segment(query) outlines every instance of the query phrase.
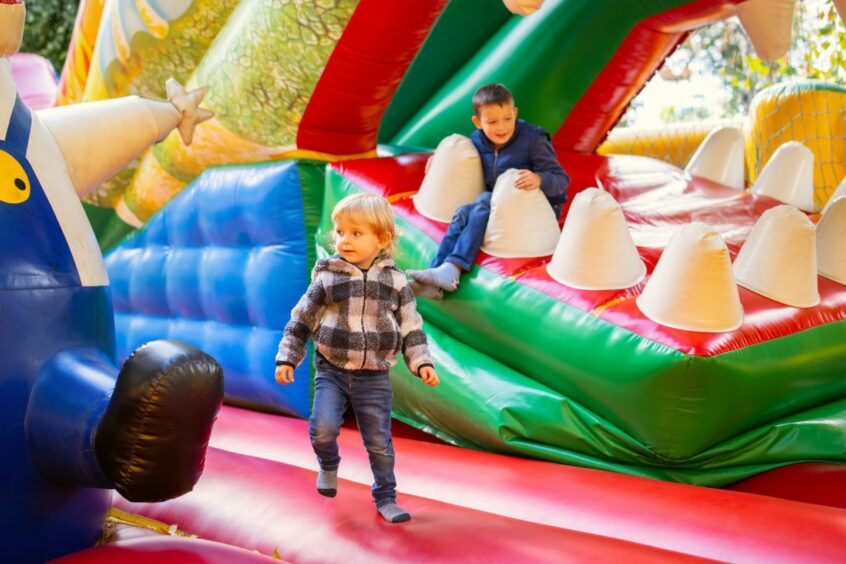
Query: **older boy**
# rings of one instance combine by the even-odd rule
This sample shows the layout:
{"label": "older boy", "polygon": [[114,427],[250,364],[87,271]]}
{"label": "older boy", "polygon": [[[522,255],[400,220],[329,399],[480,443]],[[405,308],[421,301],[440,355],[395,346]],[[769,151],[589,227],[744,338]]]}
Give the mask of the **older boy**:
{"label": "older boy", "polygon": [[499,175],[509,169],[518,169],[519,175],[515,187],[522,190],[542,190],[557,214],[566,200],[566,190],[570,179],[557,161],[548,133],[542,128],[517,119],[517,110],[511,92],[501,84],[492,83],[479,87],[472,99],[474,114],[471,119],[477,130],[470,136],[481,157],[486,187],[486,191],[473,202],[457,209],[429,269],[407,272],[413,280],[412,287],[418,296],[439,299],[444,291],[451,292],[457,289],[461,273],[470,270],[482,245],[489,217],[492,191]]}

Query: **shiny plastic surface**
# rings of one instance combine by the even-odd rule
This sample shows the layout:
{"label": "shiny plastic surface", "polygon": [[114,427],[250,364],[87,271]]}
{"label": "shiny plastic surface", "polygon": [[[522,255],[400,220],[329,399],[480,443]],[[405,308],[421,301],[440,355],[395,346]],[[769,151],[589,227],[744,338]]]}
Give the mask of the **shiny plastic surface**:
{"label": "shiny plastic surface", "polygon": [[97,427],[93,422],[101,421],[112,396],[117,371],[110,359],[100,351],[91,347],[76,346],[62,350],[56,354],[42,367],[34,384],[27,407],[25,426],[29,456],[42,477],[61,485],[107,488],[114,487],[109,475],[99,464],[93,448]]}
{"label": "shiny plastic surface", "polygon": [[122,366],[112,395],[93,442],[100,468],[110,477],[116,490],[126,498],[141,501],[156,501],[170,499],[191,490],[202,473],[209,436],[223,397],[223,371],[219,364],[210,356],[186,343],[174,341],[152,341],[135,350]]}
{"label": "shiny plastic surface", "polygon": [[[400,128],[428,101],[444,82],[456,72],[504,25],[510,20],[517,17],[512,15],[499,0],[450,0],[447,4],[407,71],[380,123],[379,134],[380,143],[392,139]],[[479,17],[479,13],[484,13],[484,17]],[[466,25],[471,20],[474,25]]]}
{"label": "shiny plastic surface", "polygon": [[[482,254],[456,293],[439,302],[420,300],[419,306],[440,352],[437,362],[446,368],[444,381],[466,379],[467,392],[457,395],[446,387],[397,402],[399,415],[453,442],[511,451],[565,462],[709,485],[725,484],[783,464],[815,459],[842,461],[843,408],[846,385],[841,376],[846,364],[843,347],[846,288],[820,278],[821,306],[805,309],[787,308],[743,289],[740,295],[747,319],[738,331],[711,334],[669,329],[646,319],[633,302],[644,284],[623,291],[579,291],[554,282],[544,268],[548,259],[496,259]],[[642,259],[650,272],[675,227],[695,218],[716,228],[734,255],[760,213],[778,203],[698,179],[687,180],[679,169],[644,158],[589,159],[567,153],[558,156],[574,177],[573,192],[598,182],[620,202]],[[425,155],[334,164],[328,178],[325,210],[345,194],[363,189],[385,194],[392,201],[404,232],[400,262],[405,269],[426,265],[446,225],[417,215],[410,197],[420,183]],[[534,384],[517,386],[503,404],[501,387],[515,378]],[[503,414],[513,410],[520,414],[516,421]],[[443,419],[446,404],[450,406],[448,419]]]}
{"label": "shiny plastic surface", "polygon": [[[308,275],[306,229],[317,203],[304,200],[315,196],[302,194],[300,166],[292,163],[275,163],[266,165],[210,169],[137,233],[107,256],[115,306],[119,358],[125,358],[137,346],[149,340],[165,337],[185,341],[214,356],[224,368],[227,399],[241,403],[264,406],[305,417],[310,411],[310,362],[304,362],[293,385],[283,387],[276,384],[273,378],[277,345],[291,310],[306,288]],[[315,191],[310,184],[305,191]]]}
{"label": "shiny plastic surface", "polygon": [[[732,562],[836,561],[840,554],[839,546],[846,540],[846,510],[707,488],[695,487],[476,451],[395,437],[400,502],[412,495],[538,524],[605,536],[706,558]],[[211,445],[216,448],[272,460],[307,469],[315,468],[314,456],[307,439],[307,423],[224,406],[214,430]],[[341,478],[366,486],[372,479],[366,453],[355,430],[343,429],[339,441],[343,460],[338,471]],[[820,489],[803,479],[791,489],[828,490],[830,498],[839,496],[836,490],[846,491],[846,476],[841,465],[800,465],[810,467],[797,473],[785,472],[794,467],[772,472],[772,476],[784,472],[784,486],[789,477],[815,479],[826,484]]]}
{"label": "shiny plastic surface", "polygon": [[[14,91],[7,60],[0,60],[0,96],[5,134],[0,144],[3,153],[6,184],[0,202],[0,400],[0,448],[3,454],[0,476],[3,489],[0,517],[0,562],[40,562],[51,557],[92,545],[98,536],[111,493],[90,488],[103,483],[87,441],[109,394],[109,375],[117,371],[110,365],[105,375],[75,372],[54,375],[62,380],[33,402],[33,412],[27,412],[37,378],[53,356],[62,351],[94,351],[99,363],[112,360],[114,344],[112,311],[107,288],[100,285],[81,286],[82,268],[76,262],[68,240],[93,241],[93,236],[86,225],[68,225],[66,221],[78,203],[68,180],[62,174],[62,163],[45,158],[53,147],[43,136],[44,129]],[[43,461],[47,458],[59,468],[66,464],[68,477],[60,484],[50,481],[35,467],[35,459]],[[51,429],[61,429],[67,434],[62,438],[51,436],[46,444],[26,440],[26,425]],[[70,206],[53,207],[53,201],[71,202]]]}
{"label": "shiny plastic surface", "polygon": [[[408,67],[448,0],[417,0],[413,2],[397,2],[393,0],[364,0],[359,2],[344,32],[321,73],[297,130],[297,145],[299,149],[340,155],[359,154],[375,150],[380,121]],[[356,85],[350,89],[351,81]]]}
{"label": "shiny plastic surface", "polygon": [[[176,500],[161,504],[135,504],[116,499],[116,506],[125,511],[140,514],[165,523],[178,523],[181,530],[205,539],[257,550],[264,555],[277,551],[282,559],[296,562],[390,563],[395,562],[523,562],[546,563],[581,562],[597,559],[625,562],[645,561],[656,562],[698,561],[696,557],[621,540],[512,518],[416,495],[401,494],[397,500],[412,514],[411,521],[399,525],[387,523],[378,515],[372,502],[369,485],[340,479],[338,496],[330,499],[319,495],[314,488],[316,471],[210,447],[205,475],[194,491]],[[292,440],[307,440],[306,434],[289,435]]]}
{"label": "shiny plastic surface", "polygon": [[742,481],[732,485],[728,488],[734,491],[751,493],[787,499],[813,504],[825,505],[846,510],[846,464],[802,463],[779,468]]}
{"label": "shiny plastic surface", "polygon": [[[0,560],[8,562],[37,562],[94,545],[100,533],[111,498],[111,491],[91,488],[99,481],[95,468],[94,455],[85,439],[90,436],[91,426],[105,407],[97,401],[97,391],[107,401],[108,383],[91,385],[81,373],[66,374],[56,395],[41,398],[46,402],[33,402],[33,410],[27,415],[31,389],[41,368],[59,351],[79,347],[111,354],[114,347],[113,324],[109,297],[105,287],[0,291],[0,308],[3,312],[0,378],[0,440],[4,461],[0,468],[0,480],[3,484],[3,508],[0,512],[2,539],[0,546]],[[50,429],[62,428],[64,434],[43,445],[43,450],[33,451],[25,436],[25,416],[29,426],[47,423]],[[64,467],[66,482],[60,485],[49,481],[33,466],[33,459],[49,460],[56,469]],[[70,467],[79,468],[86,479],[71,476]],[[76,419],[80,414],[93,415],[93,419]],[[81,480],[86,487],[75,487]],[[66,409],[55,409],[59,403]],[[111,373],[118,371],[112,365]]]}
{"label": "shiny plastic surface", "polygon": [[[504,82],[513,92],[522,117],[547,129],[554,137],[554,146],[569,150],[590,152],[599,144],[632,98],[683,36],[685,30],[727,16],[725,7],[735,0],[705,0],[689,3],[670,0],[656,2],[628,1],[624,10],[613,1],[575,2],[548,0],[542,9],[528,17],[515,16],[491,32],[489,39],[447,80],[436,74],[442,85],[401,128],[394,126],[399,133],[389,139],[383,136],[383,141],[422,147],[435,147],[447,134],[471,132],[471,97],[477,87],[486,82]],[[445,33],[435,35],[422,49],[421,56],[429,56],[444,48],[440,41],[449,41]],[[446,9],[443,17],[461,17],[461,11]],[[414,65],[410,72],[430,74]],[[404,100],[400,99],[393,104],[402,105]],[[448,23],[438,24],[446,30]],[[406,94],[402,88],[397,95]]]}
{"label": "shiny plastic surface", "polygon": [[51,561],[54,564],[113,564],[117,562],[124,564],[148,564],[152,562],[159,564],[222,564],[285,563],[264,555],[257,554],[251,550],[231,546],[206,540],[182,537],[158,536],[133,539],[98,546]]}

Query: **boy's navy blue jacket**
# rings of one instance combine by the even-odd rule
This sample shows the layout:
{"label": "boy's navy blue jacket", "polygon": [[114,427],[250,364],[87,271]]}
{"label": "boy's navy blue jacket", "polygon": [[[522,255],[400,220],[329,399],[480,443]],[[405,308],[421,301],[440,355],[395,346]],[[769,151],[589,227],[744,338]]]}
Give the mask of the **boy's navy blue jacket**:
{"label": "boy's navy blue jacket", "polygon": [[486,190],[492,191],[499,175],[510,169],[527,169],[537,174],[542,178],[541,187],[551,205],[555,206],[565,203],[567,196],[566,190],[571,179],[558,163],[548,133],[542,128],[517,119],[514,134],[509,141],[498,149],[494,149],[493,145],[480,128],[473,132],[471,139],[480,154],[483,167]]}

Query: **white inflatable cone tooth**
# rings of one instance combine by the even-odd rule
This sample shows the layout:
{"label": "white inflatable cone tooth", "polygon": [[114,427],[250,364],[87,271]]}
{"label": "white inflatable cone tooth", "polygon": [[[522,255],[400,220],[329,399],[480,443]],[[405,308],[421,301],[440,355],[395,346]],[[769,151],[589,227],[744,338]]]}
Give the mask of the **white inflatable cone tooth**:
{"label": "white inflatable cone tooth", "polygon": [[519,190],[515,186],[518,176],[518,170],[510,169],[499,176],[491,198],[491,210],[482,250],[493,256],[503,258],[538,257],[551,255],[555,249],[560,235],[558,219],[545,195],[540,189],[530,190]]}
{"label": "white inflatable cone tooth", "polygon": [[639,255],[627,226],[621,207],[610,194],[595,188],[589,188],[575,195],[559,240],[547,269],[551,277],[564,285],[583,290],[607,290],[628,288],[640,282],[645,275],[646,268]]}
{"label": "white inflatable cone tooth", "polygon": [[792,42],[792,26],[796,0],[747,0],[737,6],[737,14],[741,24],[758,56],[762,59],[771,62],[787,54]]}
{"label": "white inflatable cone tooth", "polygon": [[818,270],[819,274],[840,284],[846,285],[846,196],[841,196],[832,201],[822,216],[817,226],[817,250]]}
{"label": "white inflatable cone tooth", "polygon": [[813,307],[819,304],[820,298],[818,287],[815,227],[808,217],[793,206],[783,205],[768,210],[759,218],[735,259],[733,270],[738,284],[750,290],[782,304],[799,308]]}
{"label": "white inflatable cone tooth", "polygon": [[833,204],[835,200],[842,196],[846,196],[846,177],[845,176],[834,192],[829,198],[825,206],[821,212],[821,214],[825,214],[829,207]]}
{"label": "white inflatable cone tooth", "polygon": [[771,157],[756,180],[752,188],[753,193],[769,196],[785,204],[789,204],[809,213],[817,212],[818,208],[814,200],[814,154],[801,143],[792,141],[781,145]]}
{"label": "white inflatable cone tooth", "polygon": [[449,222],[458,207],[473,202],[485,189],[481,160],[478,152],[470,139],[462,135],[454,134],[443,139],[435,150],[423,181],[419,190],[413,199],[417,211],[426,217],[441,222]]}
{"label": "white inflatable cone tooth", "polygon": [[636,304],[645,316],[656,323],[678,329],[702,332],[721,332],[732,331],[740,327],[743,321],[743,311],[732,269],[729,253],[722,238],[716,231],[704,224],[697,222],[681,226],[670,239],[643,291],[636,300]]}
{"label": "white inflatable cone tooth", "polygon": [[700,176],[721,184],[742,190],[745,186],[744,147],[744,139],[742,131],[736,127],[727,126],[713,129],[698,147],[685,169],[687,173],[693,176]]}

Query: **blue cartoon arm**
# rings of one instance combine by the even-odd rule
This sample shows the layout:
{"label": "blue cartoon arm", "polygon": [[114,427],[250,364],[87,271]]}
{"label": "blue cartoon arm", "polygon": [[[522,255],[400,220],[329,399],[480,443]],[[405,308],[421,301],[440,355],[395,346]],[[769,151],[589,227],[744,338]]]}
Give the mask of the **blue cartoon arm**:
{"label": "blue cartoon arm", "polygon": [[73,347],[57,353],[43,367],[34,384],[25,419],[25,430],[29,453],[40,474],[49,481],[70,486],[113,488],[131,501],[161,501],[190,491],[202,471],[206,447],[213,422],[222,400],[223,388],[222,370],[213,358],[187,344],[175,341],[154,341],[137,349],[118,371],[103,353],[91,347]]}

